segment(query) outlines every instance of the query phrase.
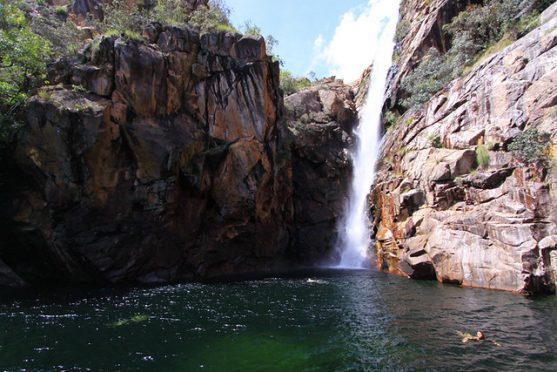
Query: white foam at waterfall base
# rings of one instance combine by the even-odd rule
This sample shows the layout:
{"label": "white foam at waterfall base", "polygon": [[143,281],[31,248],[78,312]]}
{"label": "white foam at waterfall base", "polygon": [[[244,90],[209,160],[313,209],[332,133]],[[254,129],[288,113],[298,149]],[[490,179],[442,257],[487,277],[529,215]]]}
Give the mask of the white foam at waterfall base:
{"label": "white foam at waterfall base", "polygon": [[389,70],[392,65],[392,58],[395,44],[394,40],[399,14],[399,0],[376,0],[370,2],[374,21],[377,26],[374,34],[370,36],[370,47],[375,49],[372,70],[367,98],[360,115],[359,123],[355,132],[357,139],[357,144],[351,155],[353,166],[353,178],[349,198],[344,217],[341,222],[339,241],[338,245],[341,252],[341,260],[338,266],[342,268],[361,268],[369,265],[368,252],[371,243],[370,239],[367,197],[375,177],[375,168],[380,149],[380,121]]}

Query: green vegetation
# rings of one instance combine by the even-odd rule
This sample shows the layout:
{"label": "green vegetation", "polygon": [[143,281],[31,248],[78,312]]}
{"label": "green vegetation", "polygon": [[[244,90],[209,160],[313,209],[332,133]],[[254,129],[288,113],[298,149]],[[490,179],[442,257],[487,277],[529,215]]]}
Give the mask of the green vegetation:
{"label": "green vegetation", "polygon": [[82,103],[78,102],[80,103],[76,103],[73,107],[74,110],[78,112],[86,111],[92,109],[93,107],[91,103]]}
{"label": "green vegetation", "polygon": [[491,52],[496,51],[525,34],[537,26],[540,12],[549,6],[554,1],[550,0],[486,0],[484,5],[471,5],[464,11],[460,13],[448,24],[442,28],[451,36],[451,48],[443,55],[436,49],[432,48],[413,72],[404,78],[402,82],[402,87],[409,96],[400,102],[404,108],[415,108],[426,102],[443,87],[452,80],[460,76],[481,57],[486,56],[485,52],[495,45]]}
{"label": "green vegetation", "polygon": [[[112,36],[125,36],[131,39],[137,39],[141,37],[140,35],[145,26],[150,22],[150,18],[148,12],[144,10],[134,3],[130,3],[125,0],[113,0],[112,2],[103,4],[103,10],[104,16],[103,20],[99,20],[91,18],[90,22],[99,33]],[[168,1],[167,4],[173,1]]]}
{"label": "green vegetation", "polygon": [[55,12],[56,14],[67,18],[68,14],[67,6],[61,5],[55,7]]}
{"label": "green vegetation", "polygon": [[[278,45],[278,40],[272,35],[270,34],[265,37],[266,47],[266,53],[271,57],[273,61],[278,61],[282,65],[283,63],[279,56],[273,53],[273,51],[276,45]],[[250,21],[245,21],[242,31],[244,35],[256,36],[257,37],[263,37],[262,32],[260,28],[256,25]]]}
{"label": "green vegetation", "polygon": [[238,32],[231,24],[229,20],[230,10],[224,3],[222,0],[209,0],[209,7],[201,6],[193,12],[187,23],[192,27],[202,33],[219,31]]}
{"label": "green vegetation", "polygon": [[87,89],[81,85],[72,85],[72,91],[76,93],[86,93],[87,91]]}
{"label": "green vegetation", "polygon": [[478,144],[475,151],[476,156],[476,160],[480,168],[486,168],[489,166],[490,160],[488,149],[483,144],[479,143]]}
{"label": "green vegetation", "polygon": [[24,13],[21,9],[22,2],[12,0],[0,0],[0,148],[9,139],[19,124],[18,116],[21,108],[29,95],[33,93],[44,81],[46,77],[46,62],[50,57],[51,53],[50,44],[37,35],[31,30]]}
{"label": "green vegetation", "polygon": [[133,39],[138,39],[146,25],[152,22],[158,22],[162,24],[180,27],[188,26],[202,33],[221,31],[238,32],[229,21],[230,10],[222,0],[209,0],[209,6],[199,6],[193,13],[182,0],[158,0],[152,9],[147,9],[135,3],[130,3],[125,0],[114,0],[103,5],[104,18],[102,21],[91,19],[90,21],[99,33],[110,35],[123,35]]}
{"label": "green vegetation", "polygon": [[432,135],[429,137],[430,145],[433,147],[438,149],[443,147],[443,145],[441,139],[438,135]]}
{"label": "green vegetation", "polygon": [[[237,29],[233,27],[229,19],[230,10],[222,0],[209,0],[209,6],[199,6],[192,12],[183,0],[158,0],[151,9],[147,9],[125,0],[115,0],[102,6],[105,16],[103,20],[90,19],[91,23],[99,33],[108,36],[124,36],[130,39],[138,40],[142,38],[141,33],[147,25],[153,22],[158,22],[162,24],[180,27],[189,27],[203,34],[213,32],[223,32],[240,33]],[[281,62],[279,56],[273,54],[273,49],[278,43],[277,39],[268,34],[265,38],[267,49],[267,54],[274,60]],[[246,21],[242,31],[247,35],[262,36],[261,29],[250,21]]]}
{"label": "green vegetation", "polygon": [[404,39],[408,34],[410,30],[410,23],[406,20],[401,20],[397,25],[395,36],[395,40],[397,44],[403,41]]}
{"label": "green vegetation", "polygon": [[312,85],[312,82],[308,78],[304,77],[294,77],[290,71],[284,69],[280,71],[280,86],[283,91],[285,96],[288,96],[299,91]]}
{"label": "green vegetation", "polygon": [[40,99],[44,101],[48,101],[52,100],[52,94],[45,90],[39,90],[37,94],[37,95]]}
{"label": "green vegetation", "polygon": [[70,58],[75,56],[79,50],[83,45],[85,38],[84,32],[80,29],[70,20],[63,21],[55,17],[51,17],[46,11],[41,14],[34,17],[31,26],[33,32],[48,40],[52,48],[53,54],[52,58],[63,57]]}
{"label": "green vegetation", "polygon": [[549,140],[550,136],[548,133],[540,132],[536,129],[526,129],[520,134],[514,137],[508,147],[508,150],[512,152],[515,157],[525,164],[538,164],[542,166],[549,166],[549,158],[547,154],[548,149],[551,143]]}
{"label": "green vegetation", "polygon": [[450,81],[452,75],[449,67],[445,62],[445,60],[435,48],[430,48],[428,54],[416,69],[402,80],[401,87],[410,95],[401,101],[402,105],[407,108],[417,107],[426,102],[430,99],[432,95],[436,93]]}
{"label": "green vegetation", "polygon": [[389,110],[385,112],[383,116],[383,125],[385,129],[386,130],[390,130],[388,129],[395,125],[398,119],[396,115],[393,111]]}

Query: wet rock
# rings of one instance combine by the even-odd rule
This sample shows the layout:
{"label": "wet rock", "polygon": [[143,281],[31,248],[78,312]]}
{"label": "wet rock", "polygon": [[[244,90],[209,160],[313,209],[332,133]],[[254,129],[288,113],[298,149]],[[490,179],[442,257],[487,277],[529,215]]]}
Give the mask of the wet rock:
{"label": "wet rock", "polygon": [[338,252],[331,250],[337,243],[339,223],[345,208],[351,174],[351,166],[348,150],[353,144],[352,129],[357,119],[357,112],[354,100],[355,94],[353,88],[333,79],[320,82],[313,87],[294,94],[286,98],[285,102],[288,131],[287,135],[291,142],[292,175],[294,184],[295,226],[295,236],[294,249],[296,253],[296,261],[309,263],[313,262],[332,263],[336,261]]}

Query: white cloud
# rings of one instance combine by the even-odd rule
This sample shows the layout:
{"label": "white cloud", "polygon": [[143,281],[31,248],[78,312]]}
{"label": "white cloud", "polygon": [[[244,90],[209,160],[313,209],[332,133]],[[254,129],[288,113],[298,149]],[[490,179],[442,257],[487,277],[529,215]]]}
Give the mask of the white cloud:
{"label": "white cloud", "polygon": [[376,52],[377,40],[384,24],[385,13],[378,9],[386,1],[376,0],[369,0],[367,6],[358,14],[353,10],[344,14],[329,43],[320,35],[314,42],[314,56],[310,70],[321,64],[325,65],[330,74],[345,80],[345,82],[351,82],[359,78],[364,69],[370,65]]}
{"label": "white cloud", "polygon": [[325,40],[322,34],[319,34],[317,38],[314,41],[314,51],[320,52],[323,47]]}

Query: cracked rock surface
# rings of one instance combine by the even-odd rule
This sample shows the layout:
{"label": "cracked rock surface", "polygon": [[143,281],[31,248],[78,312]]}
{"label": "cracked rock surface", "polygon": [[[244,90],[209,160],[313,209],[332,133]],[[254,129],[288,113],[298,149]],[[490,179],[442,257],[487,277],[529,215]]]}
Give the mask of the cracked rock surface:
{"label": "cracked rock surface", "polygon": [[[406,114],[395,128],[386,135],[378,176],[369,201],[375,215],[374,227],[378,264],[388,271],[418,278],[435,278],[440,281],[478,287],[528,292],[554,292],[557,268],[555,237],[557,233],[557,172],[555,168],[521,163],[507,148],[513,137],[528,129],[536,129],[550,134],[552,144],[557,140],[556,112],[557,96],[557,18],[553,16],[557,5],[552,5],[541,17],[542,25],[501,51],[487,58],[469,74],[452,82],[418,111]],[[433,6],[432,21],[426,21],[417,29],[423,37],[434,34],[435,22],[440,21],[446,1],[438,1]],[[486,146],[490,164],[481,167],[475,157],[478,144]],[[421,44],[428,46],[443,41],[437,38],[432,42],[413,40],[410,50],[415,52]],[[436,138],[440,146],[434,147],[432,138]],[[548,151],[555,153],[555,146],[550,146]]]}

